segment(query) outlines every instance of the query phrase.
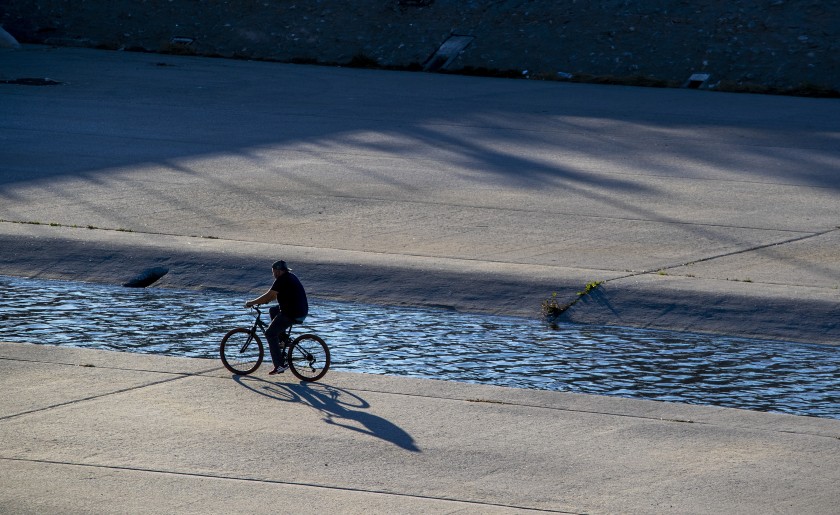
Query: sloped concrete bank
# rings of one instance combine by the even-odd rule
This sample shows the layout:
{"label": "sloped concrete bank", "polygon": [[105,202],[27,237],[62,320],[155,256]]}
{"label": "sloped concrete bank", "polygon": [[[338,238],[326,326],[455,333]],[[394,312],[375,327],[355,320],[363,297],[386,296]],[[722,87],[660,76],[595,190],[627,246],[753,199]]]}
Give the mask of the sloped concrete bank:
{"label": "sloped concrete bank", "polygon": [[[561,302],[573,298],[583,279],[572,271],[543,266],[363,253],[250,242],[0,223],[0,274],[43,279],[71,280],[119,285],[149,267],[165,267],[169,272],[153,285],[166,288],[225,291],[250,297],[266,289],[267,265],[279,256],[289,260],[307,285],[310,294],[324,299],[403,306],[410,306],[532,318],[540,316],[539,305],[551,287],[559,289]],[[556,320],[560,322],[659,329],[828,345],[839,345],[838,335],[840,306],[835,291],[803,286],[766,285],[652,275],[613,279],[583,298]]]}
{"label": "sloped concrete bank", "polygon": [[[326,0],[307,2],[229,2],[150,0],[140,3],[130,0],[79,3],[62,0],[24,0],[0,6],[0,23],[21,42],[233,57],[299,62],[421,69],[427,67],[544,78],[610,79],[625,82],[683,85],[693,73],[709,74],[708,81],[699,86],[730,90],[798,91],[802,93],[836,94],[840,87],[840,1],[806,2],[743,0],[727,2],[691,2],[667,0],[640,3],[615,0],[588,2],[541,0],[465,1],[455,0],[363,0],[351,3]],[[435,53],[452,35],[467,36],[450,45],[448,54],[435,58]]]}

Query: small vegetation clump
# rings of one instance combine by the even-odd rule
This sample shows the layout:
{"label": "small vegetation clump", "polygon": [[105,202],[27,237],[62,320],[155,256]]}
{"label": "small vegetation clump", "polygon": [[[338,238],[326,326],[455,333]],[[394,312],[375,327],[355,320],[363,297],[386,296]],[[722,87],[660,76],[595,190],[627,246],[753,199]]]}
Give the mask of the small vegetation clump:
{"label": "small vegetation clump", "polygon": [[544,317],[549,320],[554,320],[573,305],[584,296],[589,294],[600,286],[605,281],[591,281],[586,284],[583,290],[577,292],[577,298],[576,298],[570,302],[563,304],[558,301],[556,292],[542,302],[541,306]]}
{"label": "small vegetation clump", "polygon": [[570,307],[571,303],[561,305],[557,299],[557,294],[555,291],[550,298],[546,299],[542,302],[542,312],[545,317],[551,319],[555,318],[561,315],[564,311]]}
{"label": "small vegetation clump", "polygon": [[586,284],[584,290],[577,292],[578,297],[582,296],[587,295],[599,287],[604,281],[593,281]]}

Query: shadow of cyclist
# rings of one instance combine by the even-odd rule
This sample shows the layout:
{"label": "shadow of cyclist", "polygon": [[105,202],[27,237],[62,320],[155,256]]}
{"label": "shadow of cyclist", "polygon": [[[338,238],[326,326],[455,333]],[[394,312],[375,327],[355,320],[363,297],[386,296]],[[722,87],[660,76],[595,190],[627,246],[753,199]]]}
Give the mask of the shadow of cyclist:
{"label": "shadow of cyclist", "polygon": [[277,400],[287,402],[299,402],[317,410],[324,416],[323,420],[328,424],[382,439],[411,452],[421,452],[411,435],[390,421],[363,410],[370,409],[370,404],[359,396],[346,390],[320,383],[280,384],[249,376],[233,376],[234,382],[258,394]]}

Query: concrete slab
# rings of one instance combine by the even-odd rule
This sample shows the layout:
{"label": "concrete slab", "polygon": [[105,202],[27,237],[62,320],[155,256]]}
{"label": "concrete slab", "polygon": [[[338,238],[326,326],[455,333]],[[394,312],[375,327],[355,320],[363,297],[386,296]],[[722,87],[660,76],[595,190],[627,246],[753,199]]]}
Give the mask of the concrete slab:
{"label": "concrete slab", "polygon": [[709,262],[699,262],[667,270],[668,274],[689,277],[714,279],[748,283],[779,284],[779,278],[784,278],[784,283],[796,289],[806,287],[833,290],[840,296],[840,272],[833,264],[836,256],[840,256],[840,232],[833,231],[803,240],[757,249],[751,252],[722,257]]}
{"label": "concrete slab", "polygon": [[[5,510],[17,514],[88,513],[111,513],[118,511],[139,514],[177,513],[182,514],[231,513],[292,513],[304,515],[316,515],[324,513],[377,513],[440,514],[477,512],[491,514],[522,513],[522,509],[459,501],[396,495],[386,493],[357,491],[340,488],[326,488],[316,485],[285,482],[256,481],[249,479],[166,473],[158,471],[43,462],[4,460],[4,491],[0,494]],[[39,484],[39,495],[33,495],[32,484]],[[74,492],[73,498],[68,500],[67,491]],[[537,514],[541,510],[526,510]]]}
{"label": "concrete slab", "polygon": [[[0,418],[12,417],[109,395],[162,382],[168,382],[189,374],[220,367],[217,362],[211,365],[195,360],[150,356],[142,361],[149,364],[149,370],[137,370],[137,360],[129,353],[91,353],[82,349],[62,348],[60,355],[64,361],[56,361],[56,354],[51,346],[31,345],[21,347],[0,345],[0,373],[4,378],[4,395],[0,400]],[[50,363],[53,367],[44,367],[44,363]]]}
{"label": "concrete slab", "polygon": [[[264,370],[252,377],[234,378],[212,367],[214,360],[195,360],[194,373],[136,387],[132,373],[114,374],[104,366],[72,366],[91,361],[133,362],[134,372],[150,375],[155,368],[181,368],[184,359],[51,347],[38,365],[55,376],[89,374],[88,383],[112,383],[112,394],[86,398],[85,381],[67,381],[78,400],[72,403],[55,403],[63,394],[54,390],[23,392],[52,407],[29,413],[6,413],[0,419],[0,460],[11,474],[0,475],[0,499],[34,512],[96,511],[96,507],[109,506],[106,511],[156,511],[196,512],[217,500],[211,511],[289,511],[278,501],[323,503],[338,512],[387,511],[404,503],[408,511],[491,513],[538,511],[575,513],[734,512],[829,512],[838,500],[834,485],[838,479],[840,421],[651,402],[356,374],[330,373],[322,384],[303,385],[286,378],[268,380]],[[1,344],[2,360],[19,369],[15,382],[39,381],[40,373],[21,359],[34,356],[26,344]],[[177,499],[147,494],[166,481],[164,492],[177,492]],[[45,492],[40,481],[22,481],[22,474],[49,481]],[[27,496],[38,500],[24,505]]]}

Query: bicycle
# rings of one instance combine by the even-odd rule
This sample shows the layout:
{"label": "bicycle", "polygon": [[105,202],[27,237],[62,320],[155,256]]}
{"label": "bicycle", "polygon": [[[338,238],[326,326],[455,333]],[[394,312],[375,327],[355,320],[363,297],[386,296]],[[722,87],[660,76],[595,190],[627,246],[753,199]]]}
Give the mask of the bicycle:
{"label": "bicycle", "polygon": [[[261,318],[262,311],[255,305],[250,313],[255,319],[251,328],[240,327],[230,330],[222,339],[220,346],[220,357],[225,368],[237,375],[249,375],[260,367],[265,354],[263,343],[258,335],[257,328],[261,330],[264,336],[267,325]],[[327,372],[331,362],[329,347],[319,336],[309,333],[301,335],[291,340],[292,325],[286,331],[286,341],[291,341],[287,348],[287,363],[292,373],[302,381],[310,382],[320,380]]]}

